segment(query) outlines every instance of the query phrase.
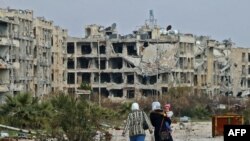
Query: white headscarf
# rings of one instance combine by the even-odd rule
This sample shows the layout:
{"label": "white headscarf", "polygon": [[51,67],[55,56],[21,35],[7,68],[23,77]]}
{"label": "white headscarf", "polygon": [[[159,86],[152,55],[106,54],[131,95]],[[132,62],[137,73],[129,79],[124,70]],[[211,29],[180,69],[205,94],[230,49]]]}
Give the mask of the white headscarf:
{"label": "white headscarf", "polygon": [[157,101],[155,102],[153,102],[152,105],[152,110],[157,110],[161,109],[161,104]]}
{"label": "white headscarf", "polygon": [[133,103],[131,107],[131,109],[132,111],[137,110],[139,110],[139,104],[137,103]]}

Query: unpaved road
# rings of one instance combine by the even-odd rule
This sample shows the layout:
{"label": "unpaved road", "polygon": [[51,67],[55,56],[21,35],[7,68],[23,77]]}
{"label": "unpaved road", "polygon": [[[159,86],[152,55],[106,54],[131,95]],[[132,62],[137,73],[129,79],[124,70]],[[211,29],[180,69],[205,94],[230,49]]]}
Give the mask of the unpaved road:
{"label": "unpaved road", "polygon": [[[179,123],[175,124],[172,124],[173,131],[172,136],[173,134],[174,141],[223,141],[223,136],[214,137],[213,139],[212,134],[212,127],[211,122],[191,122],[183,124],[186,125],[181,130],[181,125],[180,127]],[[110,141],[129,141],[128,133],[126,137],[121,136],[122,132],[122,130],[120,130],[110,129],[110,133],[112,133],[112,140]],[[151,134],[147,131],[146,137],[145,141],[153,141],[153,134]]]}

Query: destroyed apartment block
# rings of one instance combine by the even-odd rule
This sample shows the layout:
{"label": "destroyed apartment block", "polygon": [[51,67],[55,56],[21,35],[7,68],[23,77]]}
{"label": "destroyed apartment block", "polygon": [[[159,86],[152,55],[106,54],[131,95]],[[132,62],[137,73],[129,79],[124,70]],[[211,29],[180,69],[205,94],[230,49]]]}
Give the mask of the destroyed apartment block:
{"label": "destroyed apartment block", "polygon": [[26,10],[2,9],[0,9],[0,18],[5,20],[1,20],[0,29],[1,38],[0,39],[0,54],[2,62],[4,62],[5,66],[10,66],[4,69],[0,69],[0,78],[2,79],[0,82],[4,82],[0,85],[4,84],[5,90],[8,90],[4,92],[0,90],[1,101],[3,100],[5,95],[10,93],[10,94],[14,95],[22,91],[28,91],[31,87],[31,83],[33,79],[32,72],[32,66],[33,62],[32,53],[33,40],[32,33],[32,24],[33,18],[32,20],[33,15],[32,11]]}
{"label": "destroyed apartment block", "polygon": [[29,10],[6,9],[0,9],[0,102],[3,102],[5,95],[15,95],[21,92],[30,92],[35,96],[42,97],[52,92],[62,91],[75,94],[88,94],[90,93],[79,89],[80,85],[84,83],[90,84],[92,89],[93,94],[100,94],[104,97],[125,99],[126,98],[140,98],[146,96],[157,96],[167,94],[170,88],[175,87],[193,87],[191,93],[205,93],[211,96],[218,94],[237,96],[250,96],[250,48],[238,48],[230,39],[220,42],[207,36],[198,36],[191,34],[185,34],[172,29],[171,25],[164,28],[157,25],[153,15],[150,16],[149,22],[127,35],[120,35],[116,28],[116,24],[106,27],[94,24],[85,27],[85,38],[73,37],[68,37],[67,30],[61,28],[53,25],[53,21],[48,20],[43,17],[33,17],[33,11]]}
{"label": "destroyed apartment block", "polygon": [[65,90],[66,86],[66,60],[67,56],[66,51],[67,30],[61,28],[52,24],[52,21],[47,21],[44,17],[33,18],[33,11],[27,10],[12,9],[6,8],[8,9],[0,9],[0,101],[3,102],[6,94],[15,95],[23,92],[27,92],[31,93],[35,96],[42,96],[56,90]]}
{"label": "destroyed apartment block", "polygon": [[[78,89],[81,83],[87,83],[91,84],[94,94],[100,94],[103,96],[111,98],[139,98],[143,96],[158,96],[167,93],[170,87],[182,87],[184,86],[193,88],[193,93],[199,92],[208,94],[212,96],[216,94],[232,95],[236,95],[240,92],[248,93],[250,88],[250,79],[247,72],[250,67],[248,65],[249,49],[245,48],[236,48],[234,43],[230,39],[220,42],[212,39],[206,36],[196,36],[192,34],[185,34],[179,33],[175,30],[164,30],[156,25],[152,26],[146,24],[131,34],[123,36],[117,33],[116,24],[113,24],[109,27],[105,28],[101,26],[93,24],[85,27],[85,37],[81,38],[69,37],[67,42],[68,66],[67,64],[68,74],[67,79],[68,83],[68,93],[75,93]],[[242,56],[242,59],[235,56]]]}

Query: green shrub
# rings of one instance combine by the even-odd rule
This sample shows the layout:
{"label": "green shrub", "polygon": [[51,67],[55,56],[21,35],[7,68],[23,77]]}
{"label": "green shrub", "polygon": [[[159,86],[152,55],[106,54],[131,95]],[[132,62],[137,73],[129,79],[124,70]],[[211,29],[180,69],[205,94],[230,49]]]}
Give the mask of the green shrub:
{"label": "green shrub", "polygon": [[82,82],[80,86],[80,89],[87,90],[92,90],[92,88],[90,84],[85,82]]}

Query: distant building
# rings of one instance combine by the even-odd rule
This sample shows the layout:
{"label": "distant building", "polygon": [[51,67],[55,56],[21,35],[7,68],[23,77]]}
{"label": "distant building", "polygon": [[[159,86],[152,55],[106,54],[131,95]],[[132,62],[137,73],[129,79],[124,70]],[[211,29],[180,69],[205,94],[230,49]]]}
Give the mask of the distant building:
{"label": "distant building", "polygon": [[[48,21],[43,18],[33,18],[33,11],[29,10],[25,10],[11,9],[0,9],[0,100],[2,101],[5,95],[8,94],[14,95],[23,92],[29,92],[37,96],[42,96],[49,93],[53,90],[62,90],[66,88],[65,81],[66,83],[65,66],[66,62],[65,61],[66,54],[65,53],[66,46],[67,30],[61,28],[57,26],[54,26],[52,21]],[[56,81],[52,81],[51,76],[56,76]],[[55,65],[51,61],[52,58],[57,61]],[[52,44],[54,37],[55,39],[55,45]],[[61,69],[58,69],[59,65]]]}
{"label": "distant building", "polygon": [[247,57],[249,49],[245,48],[236,48],[233,42],[229,39],[222,42],[217,41],[205,36],[196,36],[192,34],[182,34],[175,30],[166,30],[156,25],[152,26],[146,24],[131,34],[122,36],[116,32],[116,24],[106,28],[98,25],[90,25],[85,28],[85,38],[77,38],[69,37],[67,43],[68,65],[67,64],[68,74],[68,93],[75,93],[78,89],[81,83],[91,83],[94,94],[100,94],[112,98],[136,98],[149,95],[156,96],[166,94],[171,87],[191,87],[194,89],[189,93],[206,93],[211,96],[215,94],[236,95],[240,92],[249,90],[247,78],[241,70],[241,66],[247,68],[247,64],[239,66],[242,62],[241,57],[245,52],[245,58]]}
{"label": "distant building", "polygon": [[[2,103],[6,94],[15,95],[21,92],[30,92],[35,96],[42,97],[52,92],[61,91],[79,95],[99,94],[106,97],[123,99],[130,98],[140,98],[144,96],[158,96],[167,94],[170,88],[175,87],[192,87],[191,93],[205,93],[211,96],[218,94],[238,96],[245,96],[250,94],[250,48],[237,48],[230,39],[220,42],[207,36],[197,36],[189,33],[187,34],[180,33],[170,25],[164,28],[157,25],[153,15],[153,11],[150,11],[150,18],[147,23],[131,33],[127,35],[120,35],[117,30],[115,23],[108,27],[93,24],[85,27],[85,37],[68,37],[67,30],[53,25],[53,21],[47,20],[43,17],[33,17],[33,11],[29,10],[8,9],[0,9],[0,101]],[[90,84],[92,92],[79,88],[81,84]]]}

